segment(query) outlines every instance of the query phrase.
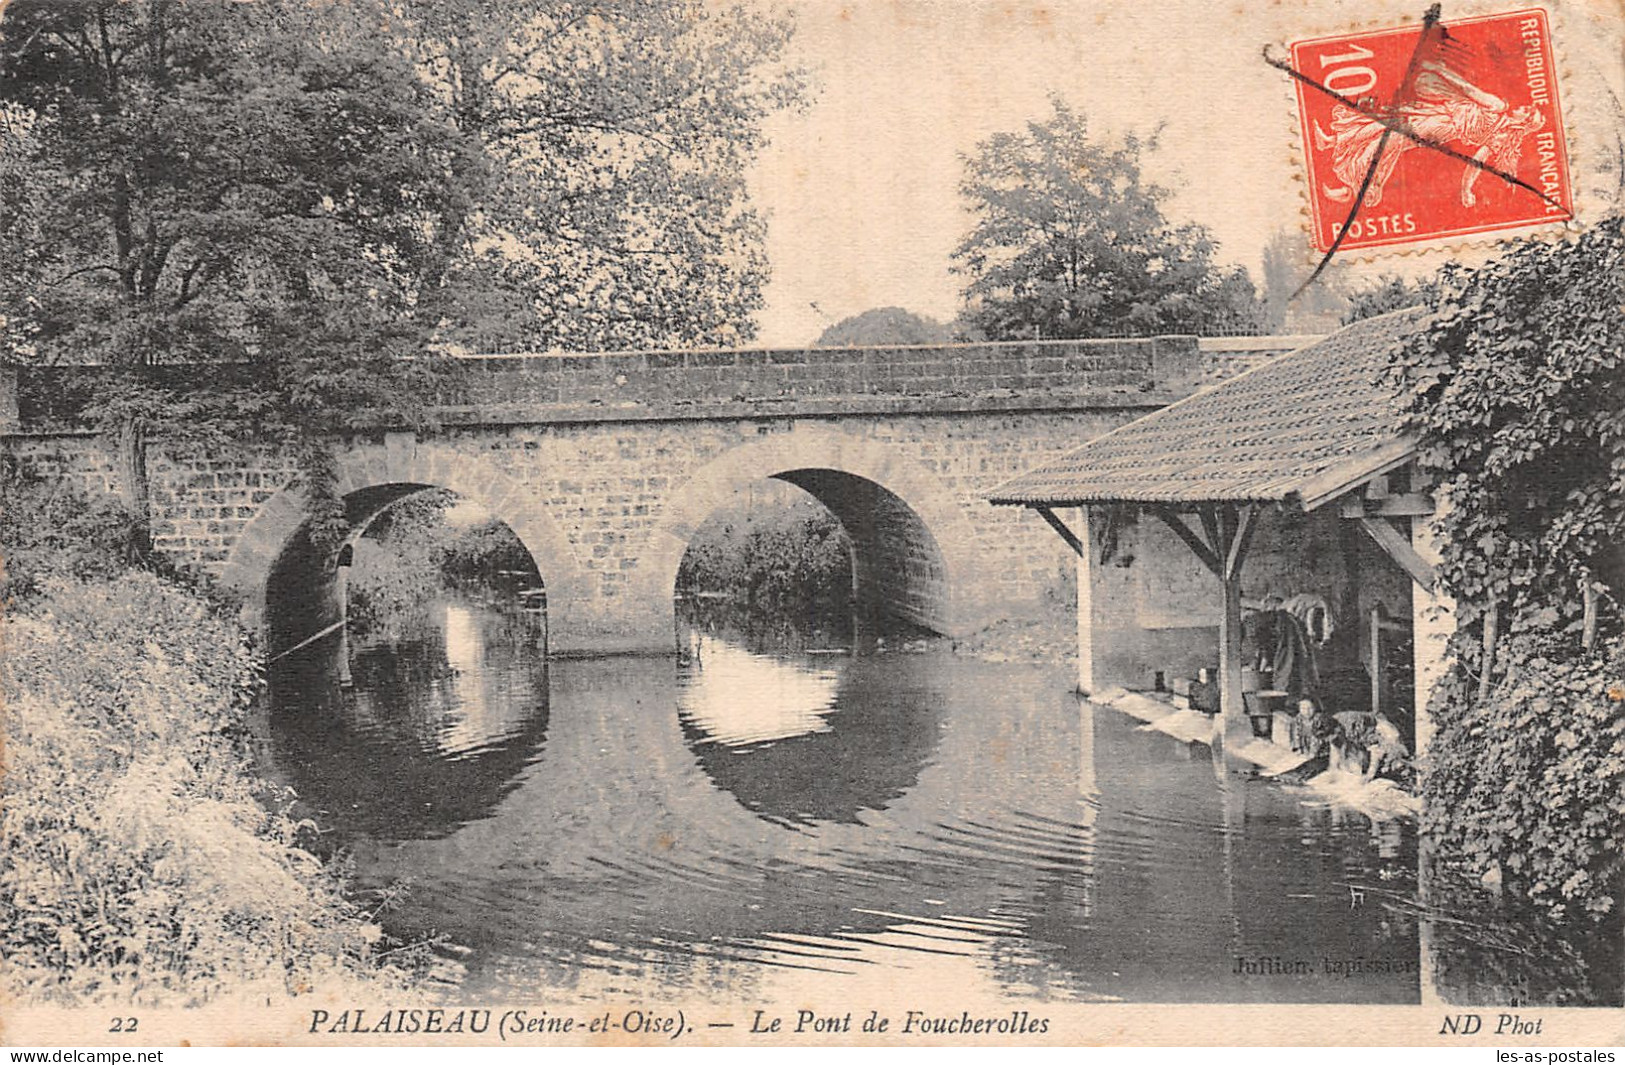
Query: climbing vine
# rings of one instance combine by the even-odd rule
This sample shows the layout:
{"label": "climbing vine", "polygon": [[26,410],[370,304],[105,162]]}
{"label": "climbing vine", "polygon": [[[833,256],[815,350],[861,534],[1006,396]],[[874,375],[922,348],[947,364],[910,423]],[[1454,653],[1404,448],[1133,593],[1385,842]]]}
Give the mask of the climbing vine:
{"label": "climbing vine", "polygon": [[1419,464],[1449,501],[1440,516],[1442,588],[1459,604],[1451,650],[1458,669],[1434,691],[1431,707],[1437,730],[1424,780],[1426,831],[1442,857],[1478,874],[1498,870],[1509,886],[1556,917],[1605,914],[1618,904],[1625,825],[1625,630],[1620,609],[1625,583],[1625,321],[1621,313],[1625,234],[1617,216],[1565,242],[1526,242],[1479,269],[1448,265],[1426,292],[1431,314],[1394,352],[1388,375],[1405,405],[1405,425],[1419,437]]}

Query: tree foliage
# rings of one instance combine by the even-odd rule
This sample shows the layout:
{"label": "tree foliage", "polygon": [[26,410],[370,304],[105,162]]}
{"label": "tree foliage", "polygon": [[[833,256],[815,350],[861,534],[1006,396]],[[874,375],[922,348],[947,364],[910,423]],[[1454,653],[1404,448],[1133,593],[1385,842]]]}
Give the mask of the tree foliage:
{"label": "tree foliage", "polygon": [[998,133],[982,143],[968,160],[960,192],[976,219],[973,228],[955,251],[956,271],[968,278],[963,319],[969,330],[988,339],[1059,338],[1186,332],[1240,332],[1258,328],[1263,321],[1253,285],[1243,268],[1226,269],[1214,263],[1215,242],[1204,226],[1170,223],[1161,212],[1168,191],[1145,178],[1141,167],[1142,155],[1157,145],[1131,135],[1112,145],[1091,136],[1084,117],[1056,98],[1050,116],[1017,132]]}
{"label": "tree foliage", "polygon": [[1319,258],[1301,229],[1281,228],[1273,234],[1262,250],[1261,267],[1263,325],[1272,332],[1303,333],[1328,332],[1340,322],[1348,308],[1350,287],[1347,264],[1333,260],[1312,284],[1304,285],[1316,269]]}
{"label": "tree foliage", "polygon": [[826,328],[814,342],[813,347],[834,347],[938,344],[952,340],[950,328],[938,321],[897,307],[882,307],[868,310],[846,318]]}
{"label": "tree foliage", "polygon": [[1436,689],[1431,710],[1439,727],[1426,788],[1426,826],[1448,853],[1480,872],[1496,864],[1533,899],[1556,913],[1606,913],[1615,903],[1624,867],[1618,842],[1625,834],[1625,630],[1619,607],[1625,587],[1625,324],[1619,312],[1625,271],[1625,233],[1616,217],[1565,243],[1527,242],[1478,270],[1448,265],[1427,292],[1432,315],[1396,352],[1391,380],[1408,404],[1406,424],[1420,439],[1419,465],[1436,477],[1448,505],[1438,521],[1443,543],[1440,580],[1459,605],[1452,651],[1461,671]]}
{"label": "tree foliage", "polygon": [[1375,280],[1350,292],[1341,321],[1344,325],[1394,311],[1425,305],[1432,295],[1432,282],[1427,280],[1412,282],[1396,275],[1384,274]]}
{"label": "tree foliage", "polygon": [[[791,26],[748,9],[689,0],[517,0],[415,0],[392,27],[428,78],[438,114],[466,144],[458,169],[471,186],[466,200],[446,215],[448,289],[443,310],[464,342],[483,347],[595,350],[657,346],[730,345],[750,340],[766,274],[762,221],[748,203],[744,174],[763,142],[762,119],[801,100],[805,78],[780,62]],[[488,312],[492,301],[519,317]]]}
{"label": "tree foliage", "polygon": [[[323,436],[379,417],[420,425],[444,362],[427,356],[449,347],[574,348],[737,342],[746,339],[765,275],[760,221],[746,202],[743,171],[761,142],[760,119],[797,98],[801,79],[776,65],[789,31],[784,23],[698,0],[451,2],[240,3],[235,0],[14,0],[0,22],[0,282],[0,346],[15,360],[102,363],[114,371],[89,412],[120,439],[128,510],[145,524],[145,442],[157,429],[274,437],[299,442],[312,483],[321,481]],[[252,375],[147,373],[166,363],[250,363]]]}
{"label": "tree foliage", "polygon": [[[425,361],[418,358],[432,325],[413,311],[421,293],[426,237],[456,190],[443,173],[455,146],[424,105],[427,93],[407,59],[380,46],[362,7],[147,0],[69,4],[21,0],[5,10],[0,92],[9,107],[3,178],[11,207],[0,221],[0,252],[20,266],[0,281],[0,307],[9,354],[26,360],[102,364],[111,370],[87,413],[119,440],[126,508],[137,528],[147,523],[145,447],[152,432],[252,431],[307,442],[369,409],[407,411]],[[252,363],[252,380],[201,373],[163,378],[147,371],[166,363]]]}
{"label": "tree foliage", "polygon": [[84,580],[108,579],[122,572],[129,553],[130,530],[122,508],[102,494],[91,496],[70,480],[28,475],[9,456],[0,466],[0,555],[5,565],[0,580],[0,602],[12,607],[39,594],[52,575]]}
{"label": "tree foliage", "polygon": [[460,500],[452,491],[431,488],[408,496],[379,513],[355,544],[356,551],[348,578],[348,616],[353,631],[392,630],[415,621],[414,614],[455,584],[477,584],[492,589],[514,590],[543,586],[535,562],[512,529],[495,516],[469,523],[447,520]]}
{"label": "tree foliage", "polygon": [[705,593],[726,596],[761,617],[777,617],[790,612],[815,616],[844,614],[851,609],[853,570],[852,543],[845,529],[829,510],[812,498],[794,498],[763,510],[741,505],[720,509],[697,530],[680,564],[676,589],[684,594]]}

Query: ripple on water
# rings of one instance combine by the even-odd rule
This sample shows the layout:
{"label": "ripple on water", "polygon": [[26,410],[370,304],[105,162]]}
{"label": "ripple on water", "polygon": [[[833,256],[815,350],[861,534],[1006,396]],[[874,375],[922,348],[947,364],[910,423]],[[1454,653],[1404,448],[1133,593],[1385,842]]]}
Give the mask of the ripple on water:
{"label": "ripple on water", "polygon": [[334,694],[313,658],[284,671],[271,724],[278,767],[354,857],[363,889],[410,879],[411,895],[388,919],[402,938],[438,933],[467,950],[464,993],[548,986],[593,995],[624,987],[646,996],[775,987],[782,971],[840,981],[925,972],[979,994],[1097,1000],[1416,1001],[1416,979],[1340,981],[1231,976],[1237,955],[1338,952],[1416,958],[1416,922],[1373,907],[1350,909],[1345,882],[1415,861],[1409,828],[1386,837],[1363,819],[1304,809],[1278,787],[1228,776],[1190,748],[1074,698],[1064,672],[1043,666],[986,664],[935,655],[763,655],[712,637],[696,641],[697,657],[675,668],[668,660],[557,661],[544,669],[522,633],[483,605],[463,603],[419,643],[356,647],[355,689]]}

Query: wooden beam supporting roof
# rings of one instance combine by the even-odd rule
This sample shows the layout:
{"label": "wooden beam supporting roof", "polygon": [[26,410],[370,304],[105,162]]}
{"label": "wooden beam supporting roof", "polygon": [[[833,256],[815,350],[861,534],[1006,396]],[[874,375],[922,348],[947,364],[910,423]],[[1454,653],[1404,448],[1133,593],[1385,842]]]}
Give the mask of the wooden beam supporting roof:
{"label": "wooden beam supporting roof", "polygon": [[1227,555],[1224,571],[1224,577],[1238,576],[1248,550],[1253,533],[1257,526],[1258,507],[1251,505],[1245,505],[1241,508],[1238,528]]}
{"label": "wooden beam supporting roof", "polygon": [[1227,735],[1247,729],[1241,678],[1242,662],[1241,640],[1242,628],[1241,573],[1253,535],[1258,525],[1260,508],[1254,504],[1209,503],[1199,506],[1197,513],[1205,534],[1205,539],[1189,527],[1179,513],[1168,507],[1153,507],[1153,511],[1192,551],[1219,581],[1223,603],[1219,630],[1219,689],[1221,713]]}
{"label": "wooden beam supporting roof", "polygon": [[1063,519],[1056,515],[1051,507],[1040,505],[1032,508],[1037,511],[1079,557],[1084,557],[1086,548],[1082,541]]}
{"label": "wooden beam supporting roof", "polygon": [[1228,549],[1224,543],[1217,517],[1217,511],[1214,504],[1206,503],[1197,507],[1197,515],[1216,558],[1215,573],[1222,577],[1223,573],[1222,562]]}
{"label": "wooden beam supporting roof", "polygon": [[1356,519],[1363,517],[1426,517],[1435,513],[1435,502],[1428,496],[1417,491],[1380,497],[1347,497],[1340,503],[1340,513],[1343,518]]}
{"label": "wooden beam supporting roof", "polygon": [[1219,558],[1207,544],[1184,521],[1178,513],[1167,507],[1153,507],[1153,511],[1192,551],[1215,576],[1223,577],[1223,568]]}
{"label": "wooden beam supporting roof", "polygon": [[1360,517],[1359,523],[1383,551],[1411,576],[1414,581],[1425,591],[1431,592],[1435,586],[1437,578],[1436,570],[1415,551],[1408,540],[1382,517]]}
{"label": "wooden beam supporting roof", "polygon": [[1342,463],[1323,473],[1304,482],[1296,491],[1303,510],[1309,512],[1344,495],[1373,477],[1391,472],[1415,460],[1415,441],[1406,438],[1389,441],[1360,459]]}

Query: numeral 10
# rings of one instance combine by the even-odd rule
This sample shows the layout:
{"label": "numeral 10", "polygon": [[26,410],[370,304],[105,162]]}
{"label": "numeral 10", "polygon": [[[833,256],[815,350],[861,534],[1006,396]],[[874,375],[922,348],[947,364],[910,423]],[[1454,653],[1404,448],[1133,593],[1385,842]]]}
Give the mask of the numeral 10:
{"label": "numeral 10", "polygon": [[1351,44],[1348,50],[1334,55],[1323,55],[1318,58],[1322,72],[1332,66],[1338,67],[1324,76],[1324,87],[1346,98],[1356,98],[1374,88],[1377,82],[1377,75],[1371,67],[1363,65],[1341,65],[1374,58],[1374,52],[1361,46]]}

